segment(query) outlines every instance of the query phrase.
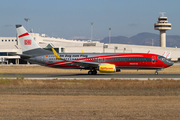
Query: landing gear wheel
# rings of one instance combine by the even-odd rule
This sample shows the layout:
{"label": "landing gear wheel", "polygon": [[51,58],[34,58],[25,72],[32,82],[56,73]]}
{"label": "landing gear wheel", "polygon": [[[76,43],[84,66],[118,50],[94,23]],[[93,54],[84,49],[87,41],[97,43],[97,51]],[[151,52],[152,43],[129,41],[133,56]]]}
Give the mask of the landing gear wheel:
{"label": "landing gear wheel", "polygon": [[91,72],[93,73],[91,74],[96,75],[97,73],[97,71],[95,70]]}
{"label": "landing gear wheel", "polygon": [[96,75],[97,73],[97,71],[95,70],[91,71],[88,71],[88,75]]}
{"label": "landing gear wheel", "polygon": [[92,71],[88,71],[88,75],[92,75]]}
{"label": "landing gear wheel", "polygon": [[158,75],[158,72],[156,70],[155,75]]}

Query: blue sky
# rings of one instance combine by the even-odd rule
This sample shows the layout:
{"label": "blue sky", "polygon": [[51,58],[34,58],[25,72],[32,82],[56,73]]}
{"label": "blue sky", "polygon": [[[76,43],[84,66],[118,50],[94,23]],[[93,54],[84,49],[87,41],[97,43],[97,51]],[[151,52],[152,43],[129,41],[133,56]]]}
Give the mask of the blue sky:
{"label": "blue sky", "polygon": [[29,29],[33,29],[34,32],[39,33],[44,33],[50,36],[64,38],[68,39],[79,38],[77,37],[89,39],[91,38],[91,22],[93,22],[93,38],[101,40],[109,35],[109,28],[111,28],[111,36],[125,36],[130,37],[139,33],[143,32],[147,32],[159,34],[160,31],[154,30],[154,23],[158,21],[159,12],[165,12],[169,22],[172,23],[172,30],[167,31],[167,35],[180,35],[179,29],[180,25],[180,1],[176,0],[172,1],[168,0],[27,0],[0,0],[0,36],[10,37],[11,36],[16,36],[15,24],[22,24],[26,29],[26,23],[24,18],[30,18],[29,25]]}

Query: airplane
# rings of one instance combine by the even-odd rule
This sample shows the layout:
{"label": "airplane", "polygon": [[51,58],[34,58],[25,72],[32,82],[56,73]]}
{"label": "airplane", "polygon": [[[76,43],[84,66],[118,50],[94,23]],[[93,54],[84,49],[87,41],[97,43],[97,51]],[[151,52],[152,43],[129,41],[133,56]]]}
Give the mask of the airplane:
{"label": "airplane", "polygon": [[164,57],[166,56],[166,51],[161,55]]}
{"label": "airplane", "polygon": [[[167,56],[166,55],[166,51],[164,52],[163,52],[162,56],[165,57],[165,55],[168,60],[169,59],[170,59],[171,52],[169,52]],[[149,51],[146,53],[150,53],[150,49]]]}
{"label": "airplane", "polygon": [[167,59],[170,59],[171,52],[167,54],[169,55],[166,56]]}
{"label": "airplane", "polygon": [[172,62],[166,58],[160,55],[148,53],[58,53],[54,50],[52,48],[52,51],[42,49],[30,35],[22,25],[16,25],[17,34],[18,36],[22,51],[22,54],[16,54],[20,56],[25,60],[31,63],[33,63],[49,67],[64,69],[80,69],[89,70],[88,73],[90,75],[96,75],[97,71],[107,73],[118,72],[122,70],[120,69],[152,69],[156,70],[155,74],[158,74],[158,71],[162,70],[173,65],[173,62]]}

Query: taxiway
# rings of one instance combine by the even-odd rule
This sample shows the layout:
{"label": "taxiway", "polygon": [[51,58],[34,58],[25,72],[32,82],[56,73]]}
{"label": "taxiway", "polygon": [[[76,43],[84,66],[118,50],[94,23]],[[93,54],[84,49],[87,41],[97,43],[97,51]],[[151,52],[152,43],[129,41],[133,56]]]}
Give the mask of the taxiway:
{"label": "taxiway", "polygon": [[50,74],[42,73],[36,73],[38,74],[32,73],[3,73],[2,72],[1,77],[6,78],[21,78],[34,79],[36,78],[41,79],[39,78],[48,79],[52,79],[56,78],[60,79],[64,78],[69,79],[67,78],[74,79],[92,79],[90,78],[97,79],[95,78],[100,79],[100,78],[103,79],[108,79],[106,78],[110,79],[114,78],[119,79],[128,79],[126,78],[133,79],[140,79],[144,78],[149,79],[165,79],[163,78],[172,79],[177,79],[179,78],[180,80],[180,74],[157,74],[159,75],[151,74],[114,74],[116,73],[110,74],[104,74],[100,73],[96,75],[80,74],[65,74],[49,73]]}

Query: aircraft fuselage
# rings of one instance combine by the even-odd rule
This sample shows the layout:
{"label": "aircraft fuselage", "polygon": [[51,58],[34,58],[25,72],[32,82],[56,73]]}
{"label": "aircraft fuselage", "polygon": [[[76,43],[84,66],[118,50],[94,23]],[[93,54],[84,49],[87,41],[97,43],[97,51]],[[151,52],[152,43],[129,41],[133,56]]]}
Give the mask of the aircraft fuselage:
{"label": "aircraft fuselage", "polygon": [[172,65],[174,63],[165,58],[165,57],[154,54],[140,53],[62,53],[58,55],[65,60],[57,60],[54,54],[45,55],[34,57],[29,59],[29,61],[49,67],[57,68],[61,68],[72,69],[72,68],[77,69],[89,69],[89,67],[86,67],[73,64],[73,62],[70,62],[71,60],[76,61],[89,62],[93,62],[101,64],[111,64],[115,65],[117,69],[160,69],[168,67]]}

